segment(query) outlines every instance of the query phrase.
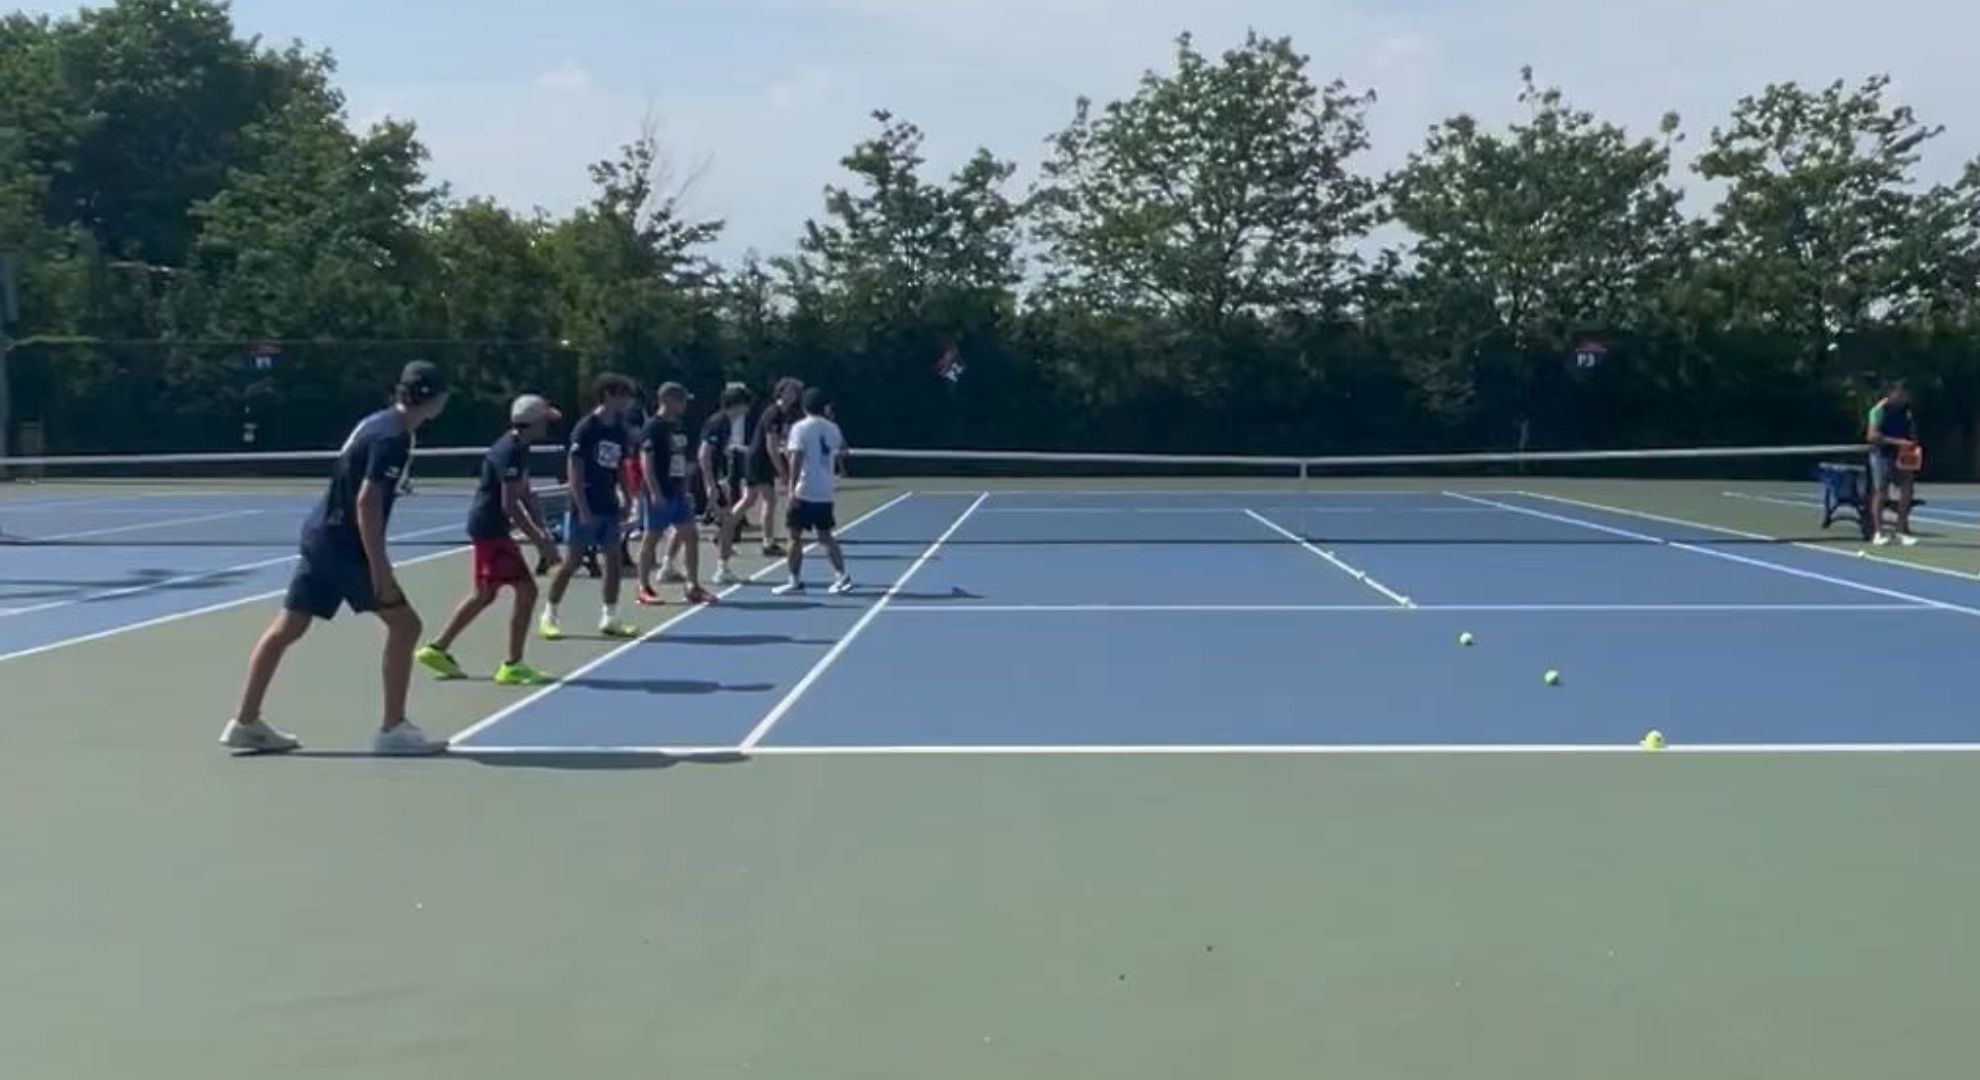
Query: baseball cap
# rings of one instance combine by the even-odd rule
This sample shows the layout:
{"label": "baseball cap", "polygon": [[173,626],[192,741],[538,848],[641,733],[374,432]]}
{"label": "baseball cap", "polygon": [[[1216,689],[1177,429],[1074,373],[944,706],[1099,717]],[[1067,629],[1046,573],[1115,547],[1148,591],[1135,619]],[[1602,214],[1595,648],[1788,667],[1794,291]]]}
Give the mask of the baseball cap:
{"label": "baseball cap", "polygon": [[438,365],[426,360],[414,360],[403,367],[399,382],[399,388],[406,400],[414,404],[423,403],[446,391],[446,381]]}
{"label": "baseball cap", "polygon": [[512,403],[510,413],[511,423],[517,425],[528,425],[541,421],[554,422],[561,419],[562,413],[544,397],[536,394],[526,394],[516,397]]}

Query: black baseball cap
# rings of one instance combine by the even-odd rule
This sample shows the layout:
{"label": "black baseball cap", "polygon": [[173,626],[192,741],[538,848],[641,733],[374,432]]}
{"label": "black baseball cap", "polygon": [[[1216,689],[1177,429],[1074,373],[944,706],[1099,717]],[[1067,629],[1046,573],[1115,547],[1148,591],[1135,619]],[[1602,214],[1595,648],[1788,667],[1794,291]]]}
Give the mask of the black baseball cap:
{"label": "black baseball cap", "polygon": [[416,360],[409,363],[403,368],[399,381],[400,394],[409,404],[421,404],[447,391],[445,378],[438,365],[426,360]]}

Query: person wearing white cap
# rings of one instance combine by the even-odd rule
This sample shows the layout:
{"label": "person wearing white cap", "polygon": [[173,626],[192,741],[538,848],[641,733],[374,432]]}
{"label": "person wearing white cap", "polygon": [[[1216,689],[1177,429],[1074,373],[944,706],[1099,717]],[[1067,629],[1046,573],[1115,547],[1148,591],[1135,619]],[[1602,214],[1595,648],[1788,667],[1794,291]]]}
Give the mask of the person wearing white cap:
{"label": "person wearing white cap", "polygon": [[459,603],[440,635],[418,650],[414,659],[443,679],[462,679],[467,673],[450,652],[454,642],[507,586],[514,591],[514,606],[509,625],[506,658],[495,670],[492,681],[503,686],[534,686],[553,680],[524,662],[523,653],[538,592],[532,572],[512,534],[518,530],[533,543],[544,563],[555,563],[558,554],[546,527],[542,509],[529,483],[529,444],[545,438],[562,414],[543,396],[525,393],[511,403],[509,430],[492,444],[480,467],[477,486],[470,505],[467,528],[473,551],[471,592]]}

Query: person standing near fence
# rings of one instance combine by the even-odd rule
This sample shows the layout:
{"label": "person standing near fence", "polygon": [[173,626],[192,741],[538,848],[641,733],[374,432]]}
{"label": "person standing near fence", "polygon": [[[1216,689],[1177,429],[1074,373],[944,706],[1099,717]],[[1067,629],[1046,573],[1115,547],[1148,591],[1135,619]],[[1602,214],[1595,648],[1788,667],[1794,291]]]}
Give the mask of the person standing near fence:
{"label": "person standing near fence", "polygon": [[1907,387],[1901,380],[1890,384],[1884,396],[1869,410],[1866,435],[1871,445],[1869,468],[1871,520],[1875,529],[1874,544],[1881,546],[1890,544],[1893,536],[1884,526],[1883,512],[1888,498],[1895,489],[1898,541],[1905,547],[1918,543],[1912,532],[1910,519],[1919,459],[1916,426]]}
{"label": "person standing near fence", "polygon": [[443,412],[449,394],[438,366],[415,360],[403,369],[391,407],[368,415],[354,428],[335,457],[326,492],[304,523],[299,542],[300,556],[281,611],[253,647],[239,707],[221,733],[220,742],[231,750],[272,753],[296,750],[300,740],[267,724],[262,714],[265,697],[288,649],[306,633],[315,619],[332,619],[342,607],[376,614],[387,630],[383,659],[383,714],[372,749],[387,756],[441,753],[448,744],[430,739],[405,716],[415,650],[424,627],[396,580],[385,538],[392,509],[409,470],[414,431]]}

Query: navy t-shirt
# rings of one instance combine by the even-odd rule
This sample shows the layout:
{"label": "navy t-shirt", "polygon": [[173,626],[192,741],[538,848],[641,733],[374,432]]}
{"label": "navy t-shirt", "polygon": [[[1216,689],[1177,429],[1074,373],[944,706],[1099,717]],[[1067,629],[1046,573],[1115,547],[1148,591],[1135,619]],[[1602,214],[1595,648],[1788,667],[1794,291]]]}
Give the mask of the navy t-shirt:
{"label": "navy t-shirt", "polygon": [[646,473],[665,499],[674,500],[683,497],[689,468],[689,438],[682,422],[657,415],[646,424],[642,433],[642,448],[654,458]]}
{"label": "navy t-shirt", "polygon": [[382,514],[388,523],[411,454],[412,438],[396,411],[388,409],[368,415],[354,428],[337,455],[326,492],[304,523],[300,539],[303,553],[364,558],[356,513],[357,498],[365,480],[376,482],[383,490]]}
{"label": "navy t-shirt", "polygon": [[503,489],[508,483],[526,477],[528,465],[528,447],[518,433],[511,431],[492,444],[480,465],[477,484],[469,511],[467,532],[471,539],[504,539],[511,534],[511,522],[503,504]]}
{"label": "navy t-shirt", "polygon": [[620,468],[630,452],[628,433],[618,421],[605,419],[594,413],[585,415],[573,428],[567,457],[577,465],[579,491],[573,495],[583,499],[586,507],[594,514],[616,516],[623,512],[618,497],[620,482]]}

